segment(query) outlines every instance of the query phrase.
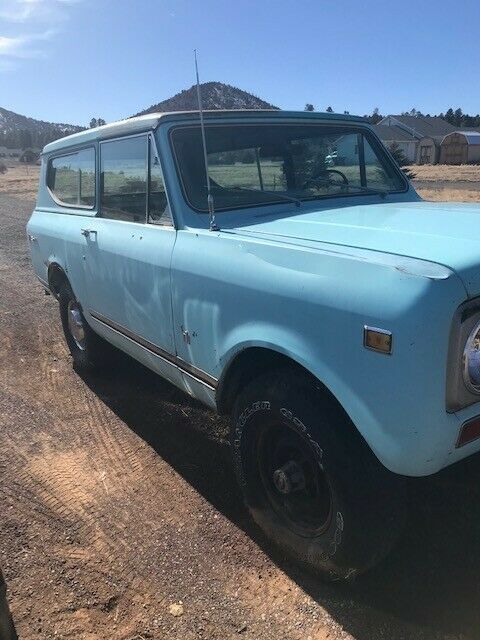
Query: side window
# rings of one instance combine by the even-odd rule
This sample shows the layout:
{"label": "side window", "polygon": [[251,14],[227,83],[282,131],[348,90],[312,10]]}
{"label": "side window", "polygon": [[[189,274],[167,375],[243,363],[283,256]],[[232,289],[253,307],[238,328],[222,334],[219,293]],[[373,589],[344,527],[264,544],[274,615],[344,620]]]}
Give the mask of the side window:
{"label": "side window", "polygon": [[101,216],[107,218],[135,222],[145,222],[146,218],[147,188],[147,135],[101,143]]}
{"label": "side window", "polygon": [[365,167],[367,184],[369,188],[388,190],[398,190],[402,188],[402,186],[397,175],[392,173],[389,176],[386,171],[386,166],[390,166],[381,162],[376,153],[366,138],[364,138],[364,147]]}
{"label": "side window", "polygon": [[172,220],[168,204],[160,161],[156,153],[155,147],[150,137],[149,139],[149,187],[148,210],[148,221],[161,226],[173,226]]}
{"label": "side window", "polygon": [[47,172],[47,185],[54,196],[59,202],[68,206],[78,207],[93,207],[95,203],[95,151],[92,147],[74,153],[53,158],[49,162]]}

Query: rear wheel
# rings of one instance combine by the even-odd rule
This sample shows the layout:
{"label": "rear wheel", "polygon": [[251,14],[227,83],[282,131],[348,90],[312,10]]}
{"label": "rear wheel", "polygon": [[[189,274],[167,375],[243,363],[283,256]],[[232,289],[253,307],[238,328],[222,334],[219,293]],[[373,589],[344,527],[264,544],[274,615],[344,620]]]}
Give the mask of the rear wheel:
{"label": "rear wheel", "polygon": [[60,315],[63,329],[66,341],[73,359],[74,366],[83,370],[90,370],[102,366],[107,360],[109,349],[109,345],[93,331],[85,320],[81,307],[74,294],[68,282],[64,282],[60,287],[59,296]]}
{"label": "rear wheel", "polygon": [[290,369],[266,374],[251,383],[237,399],[233,417],[232,440],[236,471],[248,507],[254,519],[266,534],[293,559],[330,579],[340,579],[350,577],[371,567],[386,555],[398,537],[405,514],[404,480],[386,470],[375,457],[341,409],[317,387],[312,380]]}

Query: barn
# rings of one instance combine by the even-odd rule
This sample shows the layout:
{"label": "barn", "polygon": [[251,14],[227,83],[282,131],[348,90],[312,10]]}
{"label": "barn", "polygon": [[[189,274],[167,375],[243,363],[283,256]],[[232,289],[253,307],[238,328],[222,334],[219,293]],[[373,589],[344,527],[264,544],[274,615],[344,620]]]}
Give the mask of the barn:
{"label": "barn", "polygon": [[456,165],[472,163],[480,163],[480,131],[456,131],[445,136],[441,142],[440,151],[440,163],[445,164]]}

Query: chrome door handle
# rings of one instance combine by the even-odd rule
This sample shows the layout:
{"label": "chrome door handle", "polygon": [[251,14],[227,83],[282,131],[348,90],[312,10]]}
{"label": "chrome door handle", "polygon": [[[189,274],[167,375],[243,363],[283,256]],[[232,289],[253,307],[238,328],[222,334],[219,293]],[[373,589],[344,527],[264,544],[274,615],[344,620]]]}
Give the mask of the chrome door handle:
{"label": "chrome door handle", "polygon": [[85,236],[85,237],[89,237],[91,233],[92,234],[97,234],[97,231],[93,229],[81,229],[81,234]]}

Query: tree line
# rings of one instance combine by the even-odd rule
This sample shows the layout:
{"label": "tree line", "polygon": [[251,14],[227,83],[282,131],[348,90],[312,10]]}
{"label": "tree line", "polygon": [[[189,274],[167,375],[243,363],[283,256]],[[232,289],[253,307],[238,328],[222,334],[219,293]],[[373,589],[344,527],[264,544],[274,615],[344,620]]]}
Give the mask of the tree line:
{"label": "tree line", "polygon": [[[5,147],[8,149],[18,149],[22,150],[33,149],[41,149],[48,143],[71,134],[85,129],[85,127],[72,127],[66,130],[57,125],[48,123],[42,123],[37,127],[32,126],[28,128],[20,126],[12,126],[5,130],[0,132],[0,147]],[[103,118],[92,118],[88,126],[91,128],[107,124]]]}
{"label": "tree line", "polygon": [[[459,106],[457,109],[450,108],[444,113],[442,112],[438,114],[422,113],[421,111],[414,108],[409,111],[402,112],[401,115],[407,115],[417,117],[439,117],[445,120],[454,126],[460,128],[480,128],[480,114],[472,115],[465,113]],[[385,116],[381,114],[378,107],[373,110],[371,114],[366,114],[363,116],[367,122],[374,125],[381,121]],[[314,105],[310,103],[306,103],[304,111],[315,111]],[[330,105],[324,110],[327,112],[333,112],[334,110]],[[349,114],[349,111],[343,111],[344,114]]]}
{"label": "tree line", "polygon": [[0,131],[0,146],[10,149],[19,149],[23,150],[31,148],[35,148],[40,149],[50,142],[66,135],[71,132],[64,132],[60,130],[35,130],[20,128],[15,128],[4,131]]}

